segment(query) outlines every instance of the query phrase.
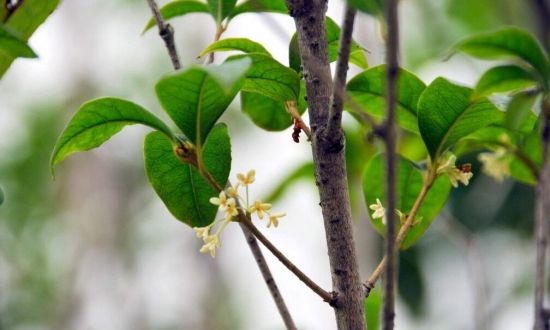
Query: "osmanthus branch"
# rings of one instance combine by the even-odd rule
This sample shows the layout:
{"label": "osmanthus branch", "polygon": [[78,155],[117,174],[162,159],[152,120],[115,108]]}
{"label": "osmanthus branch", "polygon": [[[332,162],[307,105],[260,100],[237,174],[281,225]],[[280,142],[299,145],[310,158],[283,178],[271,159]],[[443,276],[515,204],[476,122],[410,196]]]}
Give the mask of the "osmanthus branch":
{"label": "osmanthus branch", "polygon": [[[406,220],[402,225],[399,231],[395,240],[394,250],[399,250],[400,247],[406,235],[412,227],[417,214],[427,194],[435,181],[435,173],[428,173],[427,180],[424,184],[422,189],[406,219]],[[370,292],[374,287],[376,283],[385,270],[387,263],[387,255],[385,255],[375,270],[369,278],[365,283],[366,291],[366,296],[367,298]],[[388,215],[394,212],[387,212]]]}
{"label": "osmanthus branch", "polygon": [[174,31],[172,27],[168,24],[166,24],[160,12],[157,4],[155,0],[147,0],[153,14],[156,23],[159,28],[159,34],[164,41],[173,65],[174,69],[177,70],[181,68],[180,60],[175,46],[174,37]]}
{"label": "osmanthus branch", "polygon": [[545,304],[547,292],[548,268],[549,223],[550,219],[550,95],[545,95],[543,102],[544,121],[542,134],[543,150],[543,163],[536,189],[535,214],[536,261],[535,274],[535,330],[546,330],[550,329],[550,309]]}
{"label": "osmanthus branch", "polygon": [[[297,329],[281,294],[272,275],[264,256],[254,236],[247,226],[241,224],[241,228],[248,244],[275,303],[287,330],[295,330]],[[175,47],[174,36],[174,32],[171,26],[165,23],[159,10],[155,0],[147,0],[159,29],[159,34],[165,42],[174,69],[178,70],[181,66],[179,57]],[[201,175],[208,181],[218,193],[223,190],[207,170],[201,165]],[[216,40],[219,39],[226,27],[217,29]],[[209,64],[215,58],[211,55]]]}
{"label": "osmanthus branch", "polygon": [[[306,275],[297,267],[281,252],[262,234],[247,216],[240,205],[238,200],[236,200],[239,212],[237,217],[240,224],[244,225],[263,245],[293,273],[305,284],[323,299],[324,302],[332,303],[333,299],[333,295],[330,293],[324,290]],[[221,192],[222,190],[210,173],[206,171],[201,173],[201,174],[214,188],[217,192]],[[228,187],[232,186],[228,181]]]}
{"label": "osmanthus branch", "polygon": [[285,0],[290,16],[294,19],[308,102],[308,112],[311,131],[311,143],[316,183],[318,187],[330,266],[336,323],[338,329],[366,329],[364,306],[364,290],[361,281],[354,238],[345,155],[345,136],[342,129],[334,124],[329,130],[330,113],[333,85],[329,62],[325,15],[328,1],[324,0]]}
{"label": "osmanthus branch", "polygon": [[[385,278],[383,293],[382,329],[387,330],[393,330],[394,326],[395,312],[396,281],[398,272],[398,256],[399,246],[395,237],[396,225],[396,214],[392,211],[396,208],[397,200],[396,177],[397,166],[396,153],[396,132],[395,123],[397,100],[398,59],[399,47],[397,6],[398,0],[388,0],[386,4],[387,43],[387,66],[386,70],[387,80],[387,85],[386,89],[387,93],[386,105],[387,109],[386,114],[385,131],[382,136],[385,143],[386,173],[385,177],[386,183],[386,197],[388,208],[391,212],[387,212],[386,224],[386,240],[385,249],[386,253]],[[403,238],[414,220],[414,216],[409,216],[401,230]],[[424,197],[427,191],[423,189],[420,196]]]}
{"label": "osmanthus branch", "polygon": [[356,13],[356,9],[352,8],[346,1],[344,12],[344,16],[339,43],[338,56],[336,64],[336,70],[333,83],[332,104],[329,112],[329,116],[327,134],[332,135],[342,129],[341,121],[346,90],[346,79],[349,66],[349,62],[352,40],[352,35]]}

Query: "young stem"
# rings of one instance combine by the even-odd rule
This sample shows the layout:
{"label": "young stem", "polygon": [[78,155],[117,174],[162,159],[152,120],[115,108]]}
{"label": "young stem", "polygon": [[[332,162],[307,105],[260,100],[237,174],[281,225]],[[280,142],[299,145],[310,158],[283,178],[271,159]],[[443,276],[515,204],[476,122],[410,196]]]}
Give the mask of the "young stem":
{"label": "young stem", "polygon": [[[297,329],[289,312],[285,302],[279,290],[258,244],[256,240],[249,230],[245,227],[241,226],[244,235],[259,268],[282,318],[287,330],[293,330]],[[181,67],[179,57],[176,50],[173,36],[174,32],[170,25],[166,25],[161,15],[155,0],[147,0],[155,18],[156,23],[159,27],[159,33],[165,43],[175,71]],[[201,174],[211,185],[218,193],[223,190],[203,165],[201,153],[199,149],[198,160],[198,167]],[[226,27],[218,28],[216,35],[216,40],[218,40]],[[213,62],[213,55],[210,57]]]}
{"label": "young stem", "polygon": [[[398,250],[406,235],[412,226],[412,225],[420,207],[422,204],[433,183],[433,179],[428,178],[429,182],[425,183],[411,210],[408,215],[406,220],[400,229],[395,240],[394,250]],[[383,273],[385,269],[387,261],[387,256],[385,255],[375,270],[369,278],[365,283],[367,294],[374,288],[376,283],[380,277]]]}
{"label": "young stem", "polygon": [[[392,210],[396,209],[397,192],[396,185],[396,136],[395,125],[397,94],[398,62],[397,58],[399,50],[397,8],[397,0],[387,0],[387,15],[386,19],[387,25],[387,89],[387,108],[386,129],[383,137],[385,141],[386,149],[386,194],[387,206],[390,212],[387,212],[386,239],[386,243],[385,247],[386,253],[385,277],[383,294],[384,298],[383,304],[382,329],[387,330],[393,330],[394,326],[395,312],[396,281],[398,272],[398,256],[399,246],[395,240],[396,214]],[[409,216],[404,226],[408,230],[415,218]]]}
{"label": "young stem", "polygon": [[550,151],[550,96],[547,95],[543,102],[544,122],[542,135],[543,147],[543,164],[536,189],[535,214],[536,263],[535,276],[535,330],[546,330],[550,329],[550,310],[545,305],[547,291],[548,269],[548,248],[549,232],[550,210],[550,159],[549,155]]}
{"label": "young stem", "polygon": [[180,60],[175,46],[174,37],[174,30],[170,25],[165,23],[163,18],[160,12],[157,4],[155,0],[147,0],[152,12],[157,25],[159,28],[159,34],[164,41],[173,65],[174,69],[177,70],[181,68]]}

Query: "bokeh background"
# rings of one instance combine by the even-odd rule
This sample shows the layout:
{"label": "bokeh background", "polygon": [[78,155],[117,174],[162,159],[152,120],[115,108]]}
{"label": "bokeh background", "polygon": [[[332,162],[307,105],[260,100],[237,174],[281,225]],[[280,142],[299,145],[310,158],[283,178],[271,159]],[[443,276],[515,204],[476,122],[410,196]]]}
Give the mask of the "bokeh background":
{"label": "bokeh background", "polygon": [[[35,60],[18,59],[0,82],[0,182],[6,197],[0,208],[0,330],[79,329],[283,329],[283,325],[238,226],[229,226],[222,235],[222,247],[215,260],[198,252],[202,244],[192,229],[174,220],[149,185],[143,168],[142,144],[147,128],[130,126],[98,149],[73,155],[56,168],[55,182],[48,171],[49,156],[59,133],[80,104],[101,96],[114,96],[134,101],[167,120],[155,97],[153,84],[172,68],[161,39],[154,30],[140,34],[151,14],[145,0],[65,0],[29,41],[40,57]],[[533,189],[508,179],[500,184],[483,175],[473,153],[460,161],[473,163],[474,178],[469,187],[454,188],[447,206],[422,239],[401,257],[400,292],[397,307],[397,329],[531,329],[533,319],[534,242],[532,237]],[[294,143],[291,137],[292,129],[270,134],[255,127],[239,109],[237,100],[221,120],[228,123],[233,145],[232,177],[256,168],[257,180],[251,187],[251,196],[263,198],[274,195],[274,211],[287,213],[276,230],[257,225],[297,266],[326,289],[331,289],[329,267],[317,191],[310,175],[303,179],[288,179],[297,168],[311,161],[308,142]],[[407,0],[401,2],[401,64],[418,75],[427,83],[440,75],[471,86],[485,69],[493,64],[458,56],[442,62],[446,48],[465,36],[505,25],[520,26],[540,36],[535,1],[499,0]],[[349,141],[348,152],[356,237],[362,275],[366,280],[380,259],[382,242],[370,225],[360,189],[361,173],[366,161],[380,146],[366,142],[365,131],[349,117],[344,118]],[[299,329],[335,329],[333,311],[265,251],[271,269]],[[286,16],[245,14],[234,19],[223,37],[246,37],[262,43],[281,63],[288,63],[288,44],[294,30],[292,18]],[[183,64],[202,64],[196,57],[214,38],[214,22],[207,14],[193,14],[172,21]],[[370,17],[360,14],[356,22],[355,39],[371,51],[366,55],[371,66],[384,62],[384,48],[379,24]],[[340,23],[343,1],[330,1],[328,15]],[[281,194],[272,195],[282,182],[286,184]],[[416,137],[407,136],[403,148]],[[359,72],[352,67],[349,77]],[[218,54],[217,63],[227,55]]]}

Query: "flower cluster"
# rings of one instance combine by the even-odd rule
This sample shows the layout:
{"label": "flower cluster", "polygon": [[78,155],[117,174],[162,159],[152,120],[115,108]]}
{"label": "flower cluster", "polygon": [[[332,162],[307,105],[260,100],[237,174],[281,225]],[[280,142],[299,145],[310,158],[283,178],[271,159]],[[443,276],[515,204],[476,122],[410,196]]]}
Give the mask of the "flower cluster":
{"label": "flower cluster", "polygon": [[[219,238],[220,234],[225,227],[239,215],[239,210],[244,212],[249,219],[252,214],[256,213],[261,221],[266,214],[268,217],[267,228],[272,226],[277,227],[279,223],[279,218],[284,217],[286,213],[273,213],[269,212],[272,206],[271,204],[263,203],[257,198],[252,205],[249,203],[248,192],[248,186],[255,181],[255,170],[250,170],[246,175],[242,174],[237,174],[238,182],[234,187],[228,187],[226,191],[221,191],[218,197],[212,197],[209,202],[218,206],[218,210],[226,213],[223,218],[215,221],[211,224],[205,227],[198,227],[193,229],[197,232],[197,237],[202,238],[206,244],[199,251],[203,253],[209,252],[215,259],[216,249],[222,247]],[[246,198],[243,198],[238,191],[241,186],[246,187]],[[221,222],[222,223],[214,235],[210,233],[213,226]],[[240,206],[240,203],[244,204],[244,207]]]}
{"label": "flower cluster", "polygon": [[478,160],[483,163],[483,170],[487,175],[492,177],[499,182],[503,181],[505,177],[510,177],[510,171],[509,166],[512,159],[511,155],[507,151],[506,149],[501,147],[494,152],[486,152],[478,154]]}
{"label": "flower cluster", "polygon": [[456,160],[456,155],[451,155],[451,156],[444,165],[439,166],[437,169],[437,175],[446,174],[449,178],[451,183],[455,188],[458,187],[458,181],[459,181],[466,186],[469,184],[469,180],[473,177],[473,173],[470,172],[470,165],[468,164],[457,167],[455,164]]}

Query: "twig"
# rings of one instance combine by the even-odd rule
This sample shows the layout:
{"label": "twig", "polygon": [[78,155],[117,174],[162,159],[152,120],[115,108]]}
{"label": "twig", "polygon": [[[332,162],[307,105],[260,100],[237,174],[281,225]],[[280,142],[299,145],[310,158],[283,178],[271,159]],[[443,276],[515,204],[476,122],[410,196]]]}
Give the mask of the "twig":
{"label": "twig", "polygon": [[285,102],[285,106],[286,110],[293,118],[293,119],[297,120],[300,125],[300,127],[304,132],[310,141],[311,137],[311,130],[303,120],[296,107],[296,102],[292,101],[287,101],[289,102]]}
{"label": "twig", "polygon": [[342,129],[341,123],[342,117],[343,107],[346,89],[346,79],[349,66],[349,60],[352,41],[352,35],[356,13],[356,10],[346,2],[344,12],[344,17],[339,42],[338,57],[336,65],[336,71],[333,84],[332,103],[329,113],[328,127],[326,134],[333,135]]}
{"label": "twig", "polygon": [[163,18],[160,12],[157,4],[155,0],[147,0],[152,12],[157,25],[159,28],[159,34],[164,41],[173,65],[174,69],[177,70],[181,68],[180,60],[175,46],[174,37],[174,31],[171,25],[165,23]]}
{"label": "twig", "polygon": [[[241,224],[241,228],[262,275],[265,281],[282,318],[287,330],[295,330],[297,329],[273,277],[266,261],[256,240],[249,229],[245,226]],[[178,55],[175,46],[173,35],[173,30],[170,25],[165,24],[159,11],[155,0],[147,0],[159,28],[159,33],[165,43],[175,71],[181,67]],[[203,166],[199,166],[201,174],[211,185],[217,192],[221,192],[223,189]],[[223,31],[216,35],[218,39]],[[203,161],[201,159],[199,164]]]}
{"label": "twig", "polygon": [[282,297],[264,257],[257,240],[253,233],[242,223],[239,223],[240,226],[259,268],[278,309],[287,329],[290,330],[295,330],[297,329],[286,305]]}
{"label": "twig", "polygon": [[[412,225],[420,207],[422,204],[428,192],[431,187],[433,180],[429,178],[429,182],[425,183],[411,210],[408,215],[406,220],[400,229],[398,234],[395,240],[395,250],[398,250],[406,235],[412,226]],[[384,271],[386,265],[387,259],[386,255],[385,255],[375,270],[369,278],[365,283],[367,297],[370,292],[375,286],[376,283]],[[388,215],[394,212],[387,212]]]}
{"label": "twig", "polygon": [[[386,149],[386,197],[388,208],[386,223],[386,259],[383,308],[382,325],[382,330],[394,330],[395,309],[396,281],[398,271],[398,256],[399,246],[395,240],[396,221],[395,220],[396,215],[393,211],[396,207],[397,194],[396,183],[396,173],[397,169],[396,154],[396,138],[395,123],[397,98],[398,54],[399,50],[397,6],[397,0],[387,0],[387,15],[386,19],[388,32],[387,45],[387,109],[386,128],[384,138]],[[410,223],[405,227],[407,231],[412,224],[414,217],[408,217],[406,223]]]}
{"label": "twig", "polygon": [[542,135],[543,149],[543,164],[536,189],[535,214],[536,259],[535,296],[535,330],[550,330],[550,310],[545,306],[545,302],[547,291],[548,267],[548,250],[550,211],[550,159],[549,155],[550,151],[550,96],[547,95],[543,102],[544,122]]}
{"label": "twig", "polygon": [[313,281],[306,275],[278,250],[257,228],[246,216],[242,210],[239,210],[239,214],[238,216],[239,222],[246,226],[254,235],[276,258],[280,260],[283,265],[299,278],[302,282],[323,299],[323,301],[333,304],[334,298],[332,294],[324,290]]}

